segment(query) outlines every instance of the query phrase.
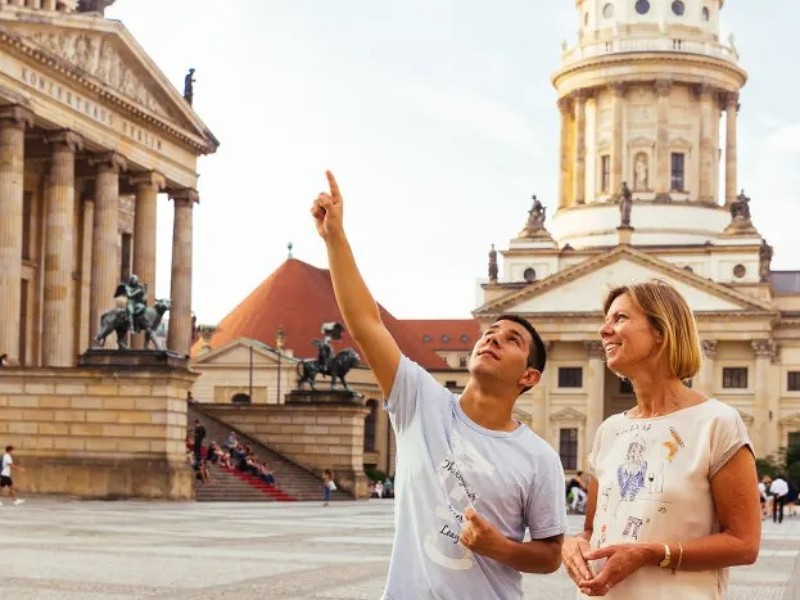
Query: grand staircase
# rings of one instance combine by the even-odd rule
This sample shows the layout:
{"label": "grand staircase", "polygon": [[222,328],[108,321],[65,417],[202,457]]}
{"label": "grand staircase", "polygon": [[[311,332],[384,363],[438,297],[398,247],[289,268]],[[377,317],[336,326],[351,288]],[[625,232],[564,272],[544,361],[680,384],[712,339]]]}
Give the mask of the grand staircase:
{"label": "grand staircase", "polygon": [[[210,466],[209,473],[211,483],[195,482],[195,497],[197,501],[259,501],[263,502],[278,501],[322,501],[322,480],[312,472],[282,456],[238,430],[211,416],[204,414],[201,404],[189,404],[187,412],[189,428],[193,427],[196,418],[206,427],[207,435],[204,441],[204,445],[213,440],[223,444],[231,431],[235,431],[240,442],[249,445],[260,460],[268,463],[274,475],[276,482],[275,486],[268,486],[259,478],[233,470],[227,470],[217,466]],[[331,501],[351,499],[349,495],[340,491],[331,494]]]}

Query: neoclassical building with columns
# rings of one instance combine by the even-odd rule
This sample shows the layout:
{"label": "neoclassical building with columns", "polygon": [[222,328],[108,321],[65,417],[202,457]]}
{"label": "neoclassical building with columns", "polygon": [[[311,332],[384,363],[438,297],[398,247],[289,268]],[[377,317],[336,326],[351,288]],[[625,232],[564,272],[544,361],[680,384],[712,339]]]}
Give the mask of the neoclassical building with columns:
{"label": "neoclassical building with columns", "polygon": [[757,229],[759,215],[737,185],[737,120],[747,75],[733,42],[719,40],[723,0],[576,0],[579,31],[576,45],[564,45],[560,63],[552,78],[561,117],[559,194],[555,214],[546,219],[543,205],[534,203],[524,228],[499,252],[490,253],[489,279],[483,286],[483,302],[473,313],[483,326],[502,313],[518,313],[534,322],[549,346],[549,361],[542,383],[520,399],[519,406],[532,415],[533,428],[559,450],[566,469],[584,469],[595,431],[603,419],[634,404],[631,387],[606,369],[598,335],[604,293],[616,285],[657,277],[673,284],[688,300],[697,317],[705,354],[702,369],[689,385],[736,407],[750,430],[758,457],[800,441],[800,271],[775,271],[770,268],[773,250]]}
{"label": "neoclassical building with columns", "polygon": [[115,286],[133,272],[154,293],[156,265],[156,203],[160,193],[172,200],[175,212],[172,251],[171,307],[168,348],[187,355],[191,340],[192,211],[197,200],[197,157],[215,151],[219,143],[189,105],[121,23],[103,17],[104,2],[5,0],[0,4],[0,304],[0,354],[6,354],[9,365],[72,367],[98,330],[100,314],[112,307]]}
{"label": "neoclassical building with columns", "polygon": [[[27,469],[16,481],[23,492],[58,493],[98,498],[135,497],[186,499],[193,497],[193,475],[185,462],[186,395],[196,376],[186,365],[191,339],[192,219],[198,197],[197,157],[215,152],[219,143],[191,107],[191,88],[180,94],[123,25],[103,13],[112,0],[0,0],[0,353],[6,360],[0,371],[0,437],[3,445],[13,444]],[[154,301],[156,262],[156,207],[160,198],[174,205],[168,349],[176,353],[86,353],[99,328],[100,315],[114,306],[116,286],[135,272],[150,291],[149,303]],[[134,336],[134,348],[143,343]]]}

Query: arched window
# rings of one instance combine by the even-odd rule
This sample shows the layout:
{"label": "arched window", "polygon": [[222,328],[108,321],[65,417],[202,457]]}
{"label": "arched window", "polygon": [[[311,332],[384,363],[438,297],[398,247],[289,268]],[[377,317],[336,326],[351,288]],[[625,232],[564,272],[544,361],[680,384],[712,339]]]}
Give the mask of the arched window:
{"label": "arched window", "polygon": [[364,431],[364,443],[363,452],[375,452],[377,412],[378,412],[378,400],[369,399],[366,404],[370,412],[365,418]]}
{"label": "arched window", "polygon": [[231,400],[232,404],[251,404],[251,399],[249,395],[245,393],[237,393],[232,396]]}

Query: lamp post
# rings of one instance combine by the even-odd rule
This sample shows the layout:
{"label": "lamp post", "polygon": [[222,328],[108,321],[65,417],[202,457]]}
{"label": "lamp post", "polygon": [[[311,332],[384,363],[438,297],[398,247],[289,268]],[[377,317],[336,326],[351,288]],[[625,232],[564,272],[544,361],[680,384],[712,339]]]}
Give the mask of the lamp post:
{"label": "lamp post", "polygon": [[249,351],[249,390],[248,395],[249,401],[252,405],[253,399],[253,346],[252,339],[251,341]]}
{"label": "lamp post", "polygon": [[285,333],[284,329],[281,325],[276,333],[276,347],[278,360],[277,377],[277,403],[281,404],[281,375],[282,353],[285,341]]}

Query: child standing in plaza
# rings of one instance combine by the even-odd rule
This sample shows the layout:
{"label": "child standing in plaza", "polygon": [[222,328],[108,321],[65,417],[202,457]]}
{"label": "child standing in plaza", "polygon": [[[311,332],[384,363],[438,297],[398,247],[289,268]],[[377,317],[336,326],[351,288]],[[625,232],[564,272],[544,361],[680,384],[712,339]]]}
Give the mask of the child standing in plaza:
{"label": "child standing in plaza", "polygon": [[331,492],[336,491],[337,488],[333,479],[333,472],[329,469],[324,470],[322,479],[323,481],[323,492],[324,506],[329,506],[330,496]]}
{"label": "child standing in plaza", "polygon": [[2,459],[2,465],[0,468],[0,495],[3,488],[8,487],[10,497],[12,498],[14,506],[24,503],[24,500],[17,498],[14,488],[12,476],[12,469],[24,471],[24,468],[14,464],[13,455],[14,447],[10,445],[5,448],[5,453]]}

